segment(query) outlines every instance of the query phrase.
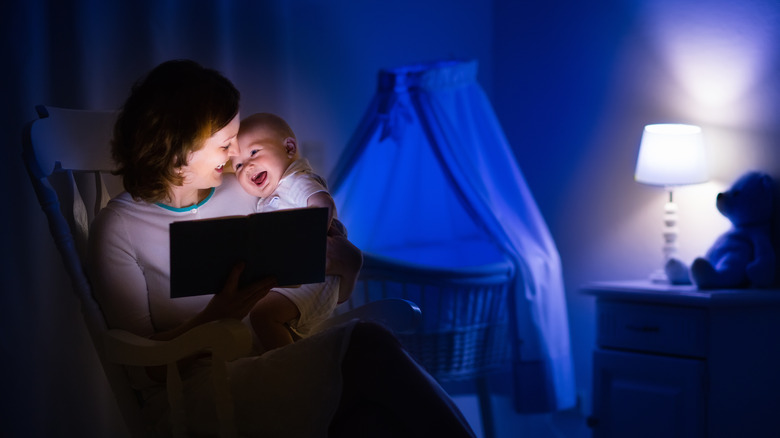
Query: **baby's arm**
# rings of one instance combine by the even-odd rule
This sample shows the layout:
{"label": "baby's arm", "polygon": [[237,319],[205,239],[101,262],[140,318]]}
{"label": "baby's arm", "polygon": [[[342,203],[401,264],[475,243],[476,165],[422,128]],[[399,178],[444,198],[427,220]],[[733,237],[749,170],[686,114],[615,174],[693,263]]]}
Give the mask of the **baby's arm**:
{"label": "baby's arm", "polygon": [[336,210],[335,202],[328,192],[322,191],[313,194],[307,198],[307,207],[323,207],[328,208],[328,229],[330,229]]}

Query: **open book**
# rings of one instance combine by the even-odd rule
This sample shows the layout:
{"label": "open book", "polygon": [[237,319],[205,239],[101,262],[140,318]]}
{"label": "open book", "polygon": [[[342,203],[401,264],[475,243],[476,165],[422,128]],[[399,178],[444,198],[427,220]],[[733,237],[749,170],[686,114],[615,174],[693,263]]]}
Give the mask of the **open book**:
{"label": "open book", "polygon": [[217,293],[222,289],[230,272],[235,265],[242,261],[246,264],[238,285],[244,285],[268,276],[275,276],[278,286],[287,286],[323,282],[325,277],[325,262],[328,212],[326,208],[300,208],[240,216],[173,222],[170,226],[170,236],[171,298]]}

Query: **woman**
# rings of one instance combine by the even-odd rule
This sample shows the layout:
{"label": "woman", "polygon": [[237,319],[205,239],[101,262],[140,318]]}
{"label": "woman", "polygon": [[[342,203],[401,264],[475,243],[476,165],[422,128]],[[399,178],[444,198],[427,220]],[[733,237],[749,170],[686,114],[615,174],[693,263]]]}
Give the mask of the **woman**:
{"label": "woman", "polygon": [[[126,191],[112,200],[95,220],[90,235],[89,273],[95,292],[111,328],[119,328],[160,340],[171,339],[202,323],[224,318],[243,319],[274,284],[267,280],[239,289],[236,282],[241,268],[236,268],[221,291],[215,295],[169,299],[168,225],[173,221],[252,213],[255,200],[244,192],[232,175],[223,175],[224,164],[236,153],[239,94],[232,83],[218,73],[190,61],[168,61],[155,68],[133,87],[115,125],[112,152]],[[228,365],[239,433],[246,436],[376,436],[386,432],[394,436],[474,436],[472,431],[445,392],[409,357],[388,331],[374,324],[353,322],[258,356],[240,359]],[[207,368],[194,358],[182,370],[189,430],[196,434],[214,433],[217,427]],[[167,430],[167,405],[164,388],[154,373],[131,369],[134,382],[144,394],[146,414],[157,430]],[[360,252],[344,238],[329,237],[327,274],[340,275],[352,285],[360,265]]]}

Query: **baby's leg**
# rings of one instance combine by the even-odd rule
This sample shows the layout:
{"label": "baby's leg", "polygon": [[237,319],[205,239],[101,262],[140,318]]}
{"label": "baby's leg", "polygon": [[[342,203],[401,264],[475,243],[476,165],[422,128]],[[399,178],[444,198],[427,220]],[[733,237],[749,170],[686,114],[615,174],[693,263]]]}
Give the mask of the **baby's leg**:
{"label": "baby's leg", "polygon": [[255,333],[263,348],[266,351],[286,345],[293,343],[292,335],[286,325],[290,321],[300,316],[300,312],[295,304],[283,295],[273,290],[271,290],[266,296],[259,300],[249,315],[251,324]]}

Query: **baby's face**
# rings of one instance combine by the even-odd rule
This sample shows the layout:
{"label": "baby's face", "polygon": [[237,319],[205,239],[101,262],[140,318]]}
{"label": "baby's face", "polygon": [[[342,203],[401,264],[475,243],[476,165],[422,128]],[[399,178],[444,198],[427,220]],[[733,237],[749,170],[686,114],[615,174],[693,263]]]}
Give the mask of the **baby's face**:
{"label": "baby's face", "polygon": [[263,198],[270,196],[276,189],[282,176],[288,167],[294,160],[294,152],[290,152],[285,143],[285,139],[280,137],[271,131],[262,127],[255,127],[246,131],[241,131],[238,137],[239,156],[233,158],[233,166],[238,179],[242,187],[251,195]]}

